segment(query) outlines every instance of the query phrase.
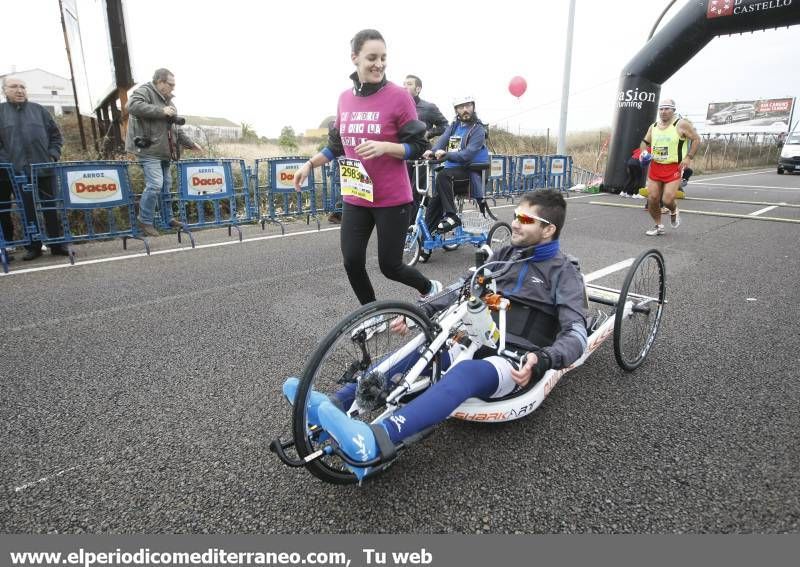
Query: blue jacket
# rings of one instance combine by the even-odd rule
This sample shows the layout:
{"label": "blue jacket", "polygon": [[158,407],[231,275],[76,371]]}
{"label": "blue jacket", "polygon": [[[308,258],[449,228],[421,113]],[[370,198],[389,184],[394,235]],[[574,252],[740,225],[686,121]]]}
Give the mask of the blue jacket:
{"label": "blue jacket", "polygon": [[[434,153],[438,150],[446,150],[444,168],[451,168],[460,167],[467,168],[471,165],[480,164],[489,164],[489,153],[486,144],[486,129],[480,121],[465,123],[457,120],[446,128],[444,132],[439,138],[433,148]],[[470,176],[474,197],[478,200],[483,200],[484,192],[481,173],[476,171],[471,171]]]}

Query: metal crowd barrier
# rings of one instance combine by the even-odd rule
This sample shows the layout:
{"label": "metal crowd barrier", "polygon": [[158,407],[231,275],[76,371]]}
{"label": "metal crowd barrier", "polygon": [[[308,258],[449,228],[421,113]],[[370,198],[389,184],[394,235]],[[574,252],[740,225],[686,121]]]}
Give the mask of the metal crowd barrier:
{"label": "metal crowd barrier", "polygon": [[250,171],[243,159],[224,158],[212,159],[195,159],[181,160],[176,163],[178,191],[162,197],[162,216],[166,219],[172,212],[184,225],[177,230],[179,243],[183,231],[190,237],[192,247],[195,247],[195,238],[191,230],[227,226],[229,237],[236,229],[240,242],[243,238],[240,225],[255,220],[254,214],[257,198],[250,182]]}
{"label": "metal crowd barrier", "polygon": [[511,194],[515,196],[538,189],[544,188],[546,184],[545,161],[544,157],[540,155],[530,154],[512,156],[510,176],[511,178]]}
{"label": "metal crowd barrier", "polygon": [[324,212],[328,213],[335,212],[342,212],[341,186],[339,174],[339,167],[338,160],[334,160],[323,165],[321,169],[322,200]]}
{"label": "metal crowd barrier", "polygon": [[509,177],[510,169],[509,165],[510,159],[508,155],[496,155],[490,155],[490,168],[485,176],[484,185],[484,193],[485,197],[494,199],[503,198],[511,198],[510,191]]}
{"label": "metal crowd barrier", "polygon": [[31,183],[23,188],[32,193],[36,217],[30,225],[29,237],[33,240],[39,240],[48,245],[64,245],[68,251],[71,264],[75,263],[75,254],[71,244],[77,242],[116,238],[123,238],[123,248],[127,249],[127,239],[134,238],[143,241],[148,256],[150,252],[148,240],[140,235],[136,226],[134,197],[131,188],[128,168],[129,162],[120,161],[68,162],[36,164],[31,165]]}
{"label": "metal crowd barrier", "polygon": [[572,171],[573,161],[572,156],[566,155],[551,155],[545,156],[546,172],[546,187],[552,189],[558,189],[562,191],[567,191],[572,185]]}
{"label": "metal crowd barrier", "polygon": [[305,215],[308,223],[313,216],[319,229],[320,225],[317,213],[315,172],[313,168],[299,192],[295,191],[294,184],[294,173],[310,158],[303,156],[292,156],[290,157],[260,158],[255,160],[254,173],[256,188],[267,214],[262,213],[260,220],[263,228],[266,222],[276,223],[280,226],[282,233],[286,233],[283,224],[279,219],[300,215]]}
{"label": "metal crowd barrier", "polygon": [[0,186],[9,191],[7,196],[0,194],[0,215],[4,227],[10,227],[12,231],[10,239],[6,240],[4,231],[0,231],[0,262],[4,273],[8,273],[8,258],[9,254],[7,248],[30,245],[29,224],[24,206],[22,188],[27,182],[27,177],[23,175],[17,175],[14,170],[12,164],[0,163]]}

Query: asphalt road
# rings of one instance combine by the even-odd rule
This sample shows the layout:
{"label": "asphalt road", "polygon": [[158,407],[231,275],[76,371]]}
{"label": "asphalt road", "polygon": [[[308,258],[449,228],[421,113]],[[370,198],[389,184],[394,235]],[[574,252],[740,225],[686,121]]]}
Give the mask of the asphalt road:
{"label": "asphalt road", "polygon": [[[798,246],[800,231],[800,176],[778,176],[773,169],[693,178],[683,202],[683,226],[658,238],[643,235],[650,223],[638,202],[606,194],[570,197],[563,247],[580,258],[588,273],[658,246],[667,259],[669,303],[657,342],[643,367],[628,375],[616,365],[610,343],[600,348],[581,368],[567,375],[533,416],[499,426],[449,421],[409,450],[383,475],[361,487],[327,486],[303,470],[286,468],[267,450],[271,438],[290,433],[290,412],[279,391],[286,376],[297,374],[318,340],[356,304],[340,263],[337,228],[324,222],[322,232],[296,222],[283,238],[275,227],[247,227],[244,243],[232,242],[222,230],[197,234],[199,245],[227,243],[191,250],[168,235],[155,239],[151,258],[139,255],[141,244],[112,242],[78,246],[78,265],[66,268],[62,257],[12,263],[12,275],[1,277],[0,482],[0,533],[479,533],[748,533],[797,532],[800,525],[800,426]],[[473,259],[470,249],[445,253],[437,250],[421,270],[431,277],[448,281]],[[374,241],[368,262],[379,297],[414,299],[415,292],[379,275]],[[772,205],[728,202],[792,203],[757,214],[796,222],[700,214],[750,215]],[[498,202],[498,212],[508,217],[511,209]]]}

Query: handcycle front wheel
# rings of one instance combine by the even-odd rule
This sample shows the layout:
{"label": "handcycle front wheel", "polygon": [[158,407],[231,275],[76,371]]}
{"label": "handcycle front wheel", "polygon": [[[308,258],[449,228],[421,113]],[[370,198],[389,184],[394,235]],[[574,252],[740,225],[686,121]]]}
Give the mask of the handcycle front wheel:
{"label": "handcycle front wheel", "polygon": [[[309,423],[307,406],[313,390],[338,401],[345,411],[352,410],[352,401],[358,394],[359,400],[370,399],[374,407],[365,407],[353,416],[369,424],[387,408],[380,395],[375,396],[376,392],[388,392],[418,358],[418,352],[434,339],[433,324],[419,307],[408,303],[396,301],[377,301],[361,307],[340,321],[319,344],[303,370],[292,412],[292,426],[295,448],[300,458],[304,458],[334,442],[315,424]],[[349,484],[357,482],[356,476],[348,469],[340,458],[334,455],[327,455],[307,463],[306,468],[319,479],[334,484]],[[400,316],[405,317],[410,330],[404,336],[388,331],[389,322]],[[430,372],[432,381],[438,380],[439,371],[439,357],[437,353],[432,362]],[[391,367],[389,373],[375,371],[379,365]],[[407,356],[400,356],[401,348],[410,352]],[[387,387],[374,387],[382,381],[386,383]],[[359,390],[359,385],[364,378],[368,379]],[[368,389],[362,387],[368,382],[373,385]]]}
{"label": "handcycle front wheel", "polygon": [[614,353],[619,366],[626,371],[635,370],[643,363],[651,348],[659,329],[665,303],[666,285],[665,262],[662,254],[658,250],[652,249],[640,254],[629,268],[620,293],[616,308],[614,331]]}

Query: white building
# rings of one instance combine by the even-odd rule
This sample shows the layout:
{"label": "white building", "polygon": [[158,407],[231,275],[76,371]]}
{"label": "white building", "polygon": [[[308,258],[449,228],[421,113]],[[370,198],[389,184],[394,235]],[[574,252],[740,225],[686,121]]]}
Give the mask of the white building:
{"label": "white building", "polygon": [[186,119],[186,124],[182,126],[182,130],[191,137],[202,145],[206,141],[234,141],[240,139],[242,134],[242,126],[224,118],[196,116],[183,115]]}
{"label": "white building", "polygon": [[76,107],[70,79],[36,68],[23,71],[14,71],[0,75],[0,81],[3,77],[11,76],[21,79],[26,83],[28,99],[43,106],[55,115],[70,114],[74,113]]}

